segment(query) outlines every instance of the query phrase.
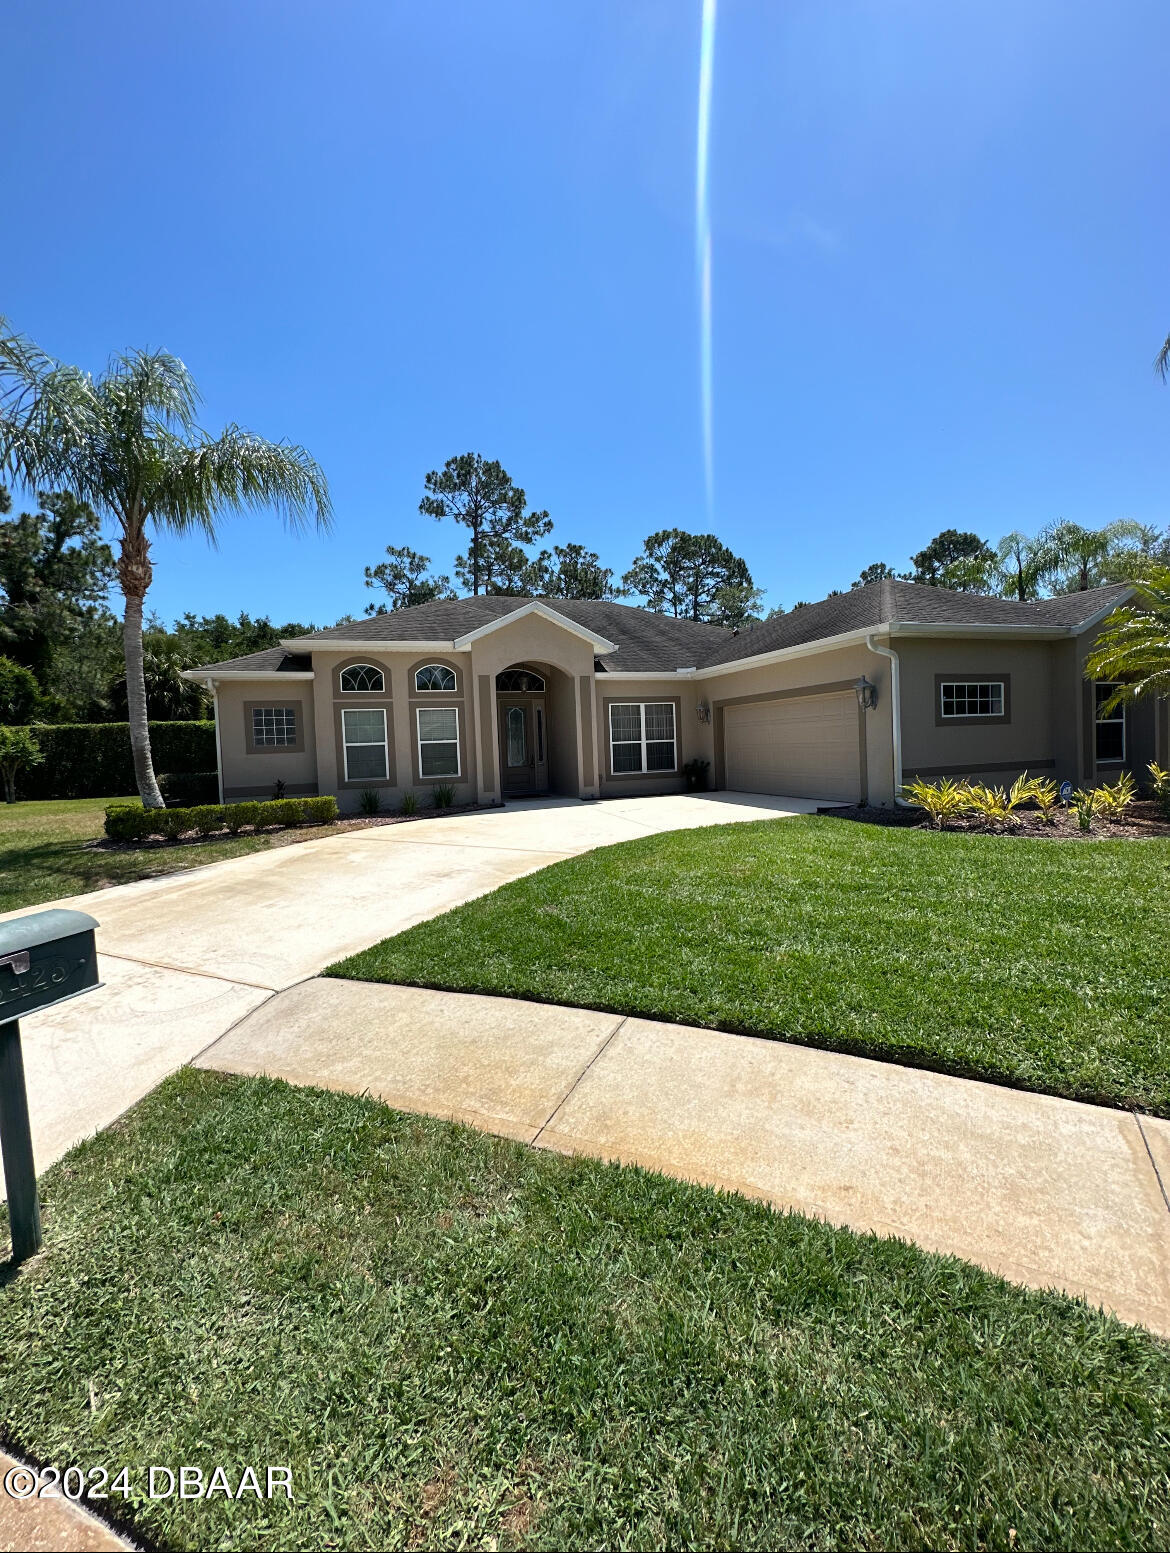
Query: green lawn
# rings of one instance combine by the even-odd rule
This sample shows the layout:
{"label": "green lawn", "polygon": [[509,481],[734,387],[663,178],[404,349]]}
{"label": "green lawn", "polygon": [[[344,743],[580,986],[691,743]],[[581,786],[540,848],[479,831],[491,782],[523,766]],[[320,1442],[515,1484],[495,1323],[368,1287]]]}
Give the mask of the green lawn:
{"label": "green lawn", "polygon": [[291,1465],[295,1501],[138,1499],[128,1507],[142,1536],[170,1548],[631,1547],[1164,1547],[1170,1539],[1170,1346],[1063,1297],[1023,1291],[971,1266],[631,1168],[560,1157],[344,1095],[185,1070],[45,1175],[47,1251],[0,1289],[0,1432],[45,1463],[126,1464],[139,1484],[149,1464],[213,1466]]}
{"label": "green lawn", "polygon": [[551,866],[343,961],[327,974],[535,998],[783,1038],[1170,1115],[1170,840],[1064,843],[883,828],[820,816],[667,833],[606,848]]}
{"label": "green lawn", "polygon": [[269,846],[269,837],[237,837],[203,843],[106,851],[85,846],[102,834],[104,811],[111,798],[0,803],[0,912],[237,856]]}

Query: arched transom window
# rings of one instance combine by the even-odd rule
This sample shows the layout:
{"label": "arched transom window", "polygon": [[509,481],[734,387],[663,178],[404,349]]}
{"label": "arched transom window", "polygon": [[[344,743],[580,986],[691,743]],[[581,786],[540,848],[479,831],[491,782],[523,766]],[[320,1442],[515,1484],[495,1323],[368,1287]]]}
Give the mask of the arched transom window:
{"label": "arched transom window", "polygon": [[431,664],[419,668],[415,674],[415,688],[417,692],[444,692],[451,693],[456,690],[456,674],[450,667],[440,664]]}
{"label": "arched transom window", "polygon": [[510,694],[544,692],[546,687],[544,679],[539,675],[526,669],[508,669],[497,674],[497,690]]}
{"label": "arched transom window", "polygon": [[383,672],[376,667],[366,664],[350,665],[342,671],[340,678],[340,687],[342,692],[384,693],[385,684]]}

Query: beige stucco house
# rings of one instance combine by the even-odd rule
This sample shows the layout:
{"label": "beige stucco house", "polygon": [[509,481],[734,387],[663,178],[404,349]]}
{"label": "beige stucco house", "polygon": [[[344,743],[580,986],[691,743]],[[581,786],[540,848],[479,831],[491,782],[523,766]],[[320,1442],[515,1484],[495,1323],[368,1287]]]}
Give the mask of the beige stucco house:
{"label": "beige stucco house", "polygon": [[1083,665],[1102,621],[1129,593],[1121,585],[1024,604],[886,579],[737,632],[663,616],[614,602],[485,596],[433,602],[336,626],[264,652],[187,671],[214,694],[222,798],[228,802],[272,794],[278,778],[288,795],[334,793],[343,809],[356,809],[362,789],[377,789],[387,809],[411,790],[427,802],[435,785],[451,785],[456,803],[494,803],[543,792],[590,798],[681,790],[687,762],[706,761],[713,788],[887,805],[910,777],[953,775],[1005,782],[1024,769],[1081,784],[1170,759],[1167,705],[1150,702],[1100,716],[1108,691],[1084,679]]}

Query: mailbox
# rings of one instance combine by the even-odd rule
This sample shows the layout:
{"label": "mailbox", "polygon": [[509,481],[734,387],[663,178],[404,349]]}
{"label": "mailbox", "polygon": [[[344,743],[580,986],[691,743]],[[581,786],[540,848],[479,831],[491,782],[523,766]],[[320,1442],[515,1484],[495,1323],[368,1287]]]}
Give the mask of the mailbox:
{"label": "mailbox", "polygon": [[18,1262],[33,1254],[41,1245],[41,1227],[21,1045],[19,1018],[74,997],[98,985],[95,933],[97,922],[85,913],[63,909],[51,909],[0,924],[0,1139],[8,1201],[13,1262]]}
{"label": "mailbox", "polygon": [[84,913],[62,909],[54,909],[0,923],[0,1024],[28,1015],[98,985],[95,939],[96,920]]}

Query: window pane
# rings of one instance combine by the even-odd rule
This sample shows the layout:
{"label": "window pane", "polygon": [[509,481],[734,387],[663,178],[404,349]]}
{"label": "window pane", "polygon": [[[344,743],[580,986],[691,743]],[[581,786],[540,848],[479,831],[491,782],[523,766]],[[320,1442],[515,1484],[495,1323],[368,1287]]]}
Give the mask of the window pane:
{"label": "window pane", "polygon": [[458,743],[428,742],[420,745],[420,772],[423,777],[446,776],[458,775]]}
{"label": "window pane", "polygon": [[507,746],[507,762],[509,767],[521,767],[527,764],[526,718],[523,707],[510,707],[506,714]]}
{"label": "window pane", "polygon": [[290,707],[252,708],[253,744],[258,747],[278,747],[291,745],[296,742],[296,724],[295,709]]}
{"label": "window pane", "polygon": [[674,740],[674,707],[672,703],[662,704],[650,704],[645,707],[645,735],[648,740]]}
{"label": "window pane", "polygon": [[342,672],[340,681],[342,692],[384,692],[384,677],[381,671],[370,665],[353,665]]}
{"label": "window pane", "polygon": [[348,780],[385,779],[387,775],[386,752],[384,745],[380,744],[347,745],[346,752],[346,768]]}
{"label": "window pane", "polygon": [[1125,714],[1124,703],[1119,703],[1107,713],[1102,710],[1104,704],[1114,692],[1117,687],[1115,683],[1099,683],[1095,685],[1096,703],[1096,716],[1098,722],[1110,722],[1123,723]]}
{"label": "window pane", "polygon": [[673,740],[669,742],[647,742],[647,770],[652,771],[673,770],[675,763],[675,747]]}
{"label": "window pane", "polygon": [[385,739],[385,715],[382,709],[345,709],[343,713],[343,730],[346,743],[383,743]]}
{"label": "window pane", "polygon": [[612,747],[612,764],[614,773],[640,772],[642,768],[642,748],[640,742],[635,744],[623,743],[614,743]]}
{"label": "window pane", "polygon": [[457,686],[455,672],[445,665],[429,665],[417,670],[415,677],[416,690],[421,691],[440,691],[453,692]]}
{"label": "window pane", "polygon": [[1124,759],[1124,725],[1113,721],[1104,721],[1097,724],[1096,733],[1096,759],[1103,762],[1118,761]]}
{"label": "window pane", "polygon": [[642,710],[639,704],[615,704],[610,707],[611,735],[614,742],[641,739],[642,719]]}
{"label": "window pane", "polygon": [[418,729],[420,741],[431,740],[457,740],[458,723],[457,710],[453,708],[425,708],[418,711]]}

